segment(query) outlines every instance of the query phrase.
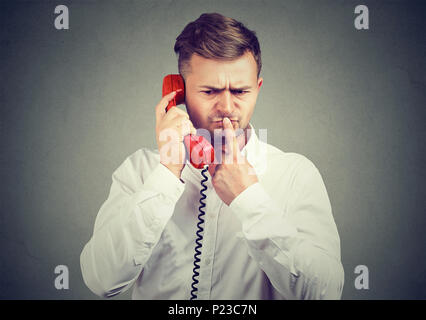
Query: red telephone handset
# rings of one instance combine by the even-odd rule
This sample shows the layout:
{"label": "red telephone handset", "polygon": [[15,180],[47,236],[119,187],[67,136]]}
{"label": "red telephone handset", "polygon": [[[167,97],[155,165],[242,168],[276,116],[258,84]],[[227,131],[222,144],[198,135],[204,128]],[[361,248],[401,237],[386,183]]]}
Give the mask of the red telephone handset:
{"label": "red telephone handset", "polygon": [[[198,169],[202,169],[206,165],[208,165],[214,162],[214,150],[212,145],[202,136],[190,134],[184,137],[184,142],[189,158],[190,162],[194,167]],[[169,103],[166,108],[166,112],[171,108],[179,104],[184,103],[185,95],[185,90],[184,81],[181,75],[177,74],[169,74],[163,78],[162,96],[166,95],[173,91],[181,89]]]}

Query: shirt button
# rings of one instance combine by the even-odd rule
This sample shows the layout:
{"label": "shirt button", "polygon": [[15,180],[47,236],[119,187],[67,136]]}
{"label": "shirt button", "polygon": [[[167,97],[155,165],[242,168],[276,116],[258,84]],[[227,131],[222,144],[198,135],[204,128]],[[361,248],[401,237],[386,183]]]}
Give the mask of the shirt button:
{"label": "shirt button", "polygon": [[208,265],[209,265],[211,261],[210,258],[206,258],[205,262],[207,266]]}

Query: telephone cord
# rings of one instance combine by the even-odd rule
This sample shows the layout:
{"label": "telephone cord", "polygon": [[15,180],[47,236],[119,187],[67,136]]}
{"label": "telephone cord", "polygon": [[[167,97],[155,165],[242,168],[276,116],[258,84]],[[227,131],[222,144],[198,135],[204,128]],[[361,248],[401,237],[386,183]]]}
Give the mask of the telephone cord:
{"label": "telephone cord", "polygon": [[198,229],[196,233],[197,237],[195,241],[196,245],[195,247],[193,275],[192,278],[193,281],[191,285],[192,289],[191,292],[191,296],[190,300],[198,299],[196,292],[198,291],[197,284],[199,283],[198,279],[199,273],[198,271],[200,268],[199,262],[201,261],[199,257],[201,254],[202,243],[203,237],[202,232],[204,231],[203,227],[204,221],[203,216],[205,215],[204,208],[206,205],[204,201],[207,198],[204,192],[208,189],[205,183],[208,181],[208,177],[206,173],[208,170],[208,166],[204,166],[203,170],[201,172],[203,178],[201,182],[202,189],[199,191],[201,196],[199,201],[200,205],[198,209],[199,210],[198,221],[197,225]]}

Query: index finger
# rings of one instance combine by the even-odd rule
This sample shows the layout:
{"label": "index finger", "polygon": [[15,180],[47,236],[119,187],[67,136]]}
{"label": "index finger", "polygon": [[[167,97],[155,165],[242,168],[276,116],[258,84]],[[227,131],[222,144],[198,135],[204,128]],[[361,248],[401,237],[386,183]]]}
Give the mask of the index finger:
{"label": "index finger", "polygon": [[225,140],[226,147],[225,148],[225,161],[228,163],[232,163],[233,160],[239,159],[240,152],[235,131],[231,122],[226,116],[223,121]]}
{"label": "index finger", "polygon": [[176,92],[181,90],[182,89],[178,89],[177,91],[173,91],[166,95],[162,97],[162,98],[155,108],[156,115],[157,121],[162,118],[165,114],[166,112],[166,108],[170,101],[175,97],[176,93]]}

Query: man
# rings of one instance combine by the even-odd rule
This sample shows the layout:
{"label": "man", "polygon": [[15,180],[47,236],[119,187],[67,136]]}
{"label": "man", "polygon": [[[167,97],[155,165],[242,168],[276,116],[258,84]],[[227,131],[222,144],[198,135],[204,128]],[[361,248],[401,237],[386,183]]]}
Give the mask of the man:
{"label": "man", "polygon": [[[320,174],[311,161],[301,155],[283,152],[259,140],[249,123],[263,79],[259,77],[261,68],[260,48],[256,35],[239,22],[218,14],[203,14],[195,21],[187,25],[177,39],[174,50],[179,55],[179,71],[185,81],[185,102],[188,113],[173,107],[166,113],[165,108],[177,92],[173,92],[161,99],[156,108],[156,131],[158,151],[140,149],[132,155],[113,173],[110,194],[98,213],[92,237],[83,250],[81,256],[81,268],[85,283],[96,294],[107,297],[116,295],[133,286],[133,299],[189,299],[193,284],[197,289],[193,292],[198,299],[340,299],[344,275],[340,259],[340,241],[326,190]],[[225,145],[216,150],[228,160],[209,165],[202,245],[197,280],[193,283],[194,251],[199,210],[201,171],[182,161],[170,160],[170,152],[162,152],[166,145],[178,147],[177,156],[181,159],[184,153],[183,136],[203,128],[213,136],[225,135]],[[169,129],[180,133],[166,140],[161,134]]]}

